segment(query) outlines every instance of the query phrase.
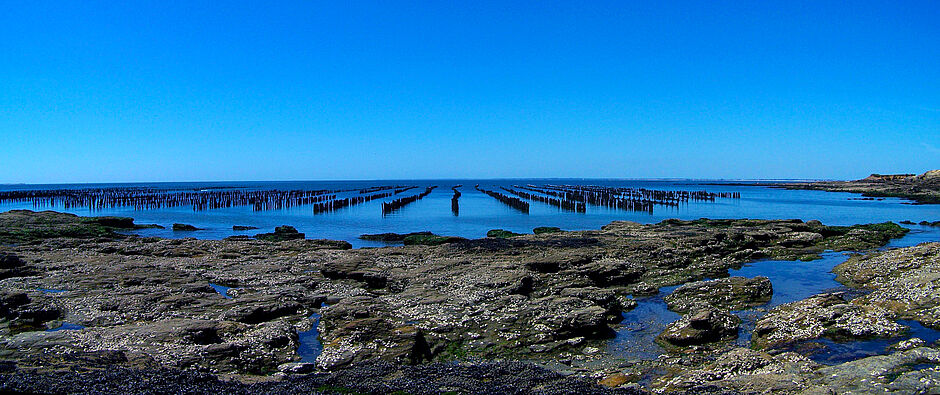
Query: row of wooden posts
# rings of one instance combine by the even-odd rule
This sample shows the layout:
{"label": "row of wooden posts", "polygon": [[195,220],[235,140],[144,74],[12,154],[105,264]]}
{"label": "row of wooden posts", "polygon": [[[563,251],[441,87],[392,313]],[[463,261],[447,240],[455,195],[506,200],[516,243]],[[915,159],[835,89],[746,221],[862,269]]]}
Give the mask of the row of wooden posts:
{"label": "row of wooden posts", "polygon": [[681,190],[677,191],[667,190],[657,190],[642,188],[625,188],[573,185],[546,185],[541,188],[560,192],[566,194],[567,198],[571,200],[583,199],[585,195],[592,194],[602,196],[613,196],[625,198],[647,200],[660,204],[668,205],[669,201],[675,203],[693,201],[713,201],[717,198],[729,198],[736,199],[740,198],[740,193],[734,192],[714,193],[706,191],[691,191]]}
{"label": "row of wooden posts", "polygon": [[579,204],[589,204],[618,209],[652,213],[654,206],[677,206],[681,203],[692,201],[713,201],[717,198],[740,198],[740,193],[736,192],[718,193],[713,193],[705,191],[676,191],[654,190],[642,188],[616,188],[595,186],[567,185],[554,185],[536,186],[530,184],[526,186],[513,186],[530,192],[506,189],[517,195],[559,206],[575,207]]}
{"label": "row of wooden posts", "polygon": [[476,190],[488,195],[505,204],[510,207],[520,211],[527,214],[529,213],[529,203],[522,200],[518,198],[510,196],[494,191],[483,189],[481,189],[478,183],[475,187]]}
{"label": "row of wooden posts", "polygon": [[575,201],[547,196],[539,195],[531,193],[510,188],[500,187],[504,190],[510,193],[525,199],[536,201],[560,208],[561,210],[582,213],[586,212],[586,204],[583,202]]}
{"label": "row of wooden posts", "polygon": [[383,215],[391,213],[409,204],[421,199],[430,194],[433,189],[437,188],[437,186],[430,186],[432,187],[427,187],[425,191],[419,194],[397,199],[387,202],[382,202],[382,209]]}
{"label": "row of wooden posts", "polygon": [[[225,208],[239,206],[250,206],[256,211],[287,208],[306,205],[314,205],[314,212],[324,212],[351,205],[391,196],[416,187],[392,186],[382,186],[364,189],[305,190],[255,190],[218,188],[193,190],[177,190],[150,188],[116,188],[4,191],[0,193],[0,203],[19,202],[27,202],[38,208],[61,206],[66,209],[85,208],[93,210],[112,209],[122,207],[132,207],[137,210],[158,209],[185,206],[191,206],[194,211]],[[336,194],[357,191],[363,195],[370,193],[390,190],[395,191],[372,195],[337,198]]]}
{"label": "row of wooden posts", "polygon": [[82,189],[11,191],[0,192],[0,202],[29,202],[36,208],[61,206],[67,209],[85,207],[93,210],[110,209],[120,207],[132,207],[139,210],[164,208],[191,205],[194,211],[240,206],[251,206],[256,210],[278,209],[327,201],[335,198],[334,193],[346,192],[342,190],[199,190],[185,191],[142,188],[104,188],[100,189]]}
{"label": "row of wooden posts", "polygon": [[[66,209],[85,207],[94,210],[129,207],[141,210],[191,205],[194,211],[243,206],[249,206],[258,211],[311,205],[314,213],[330,212],[346,207],[393,196],[415,188],[417,186],[377,186],[359,189],[285,190],[252,190],[217,187],[188,190],[177,190],[141,187],[6,191],[0,192],[0,203],[17,202],[30,202],[36,208],[62,206]],[[488,195],[509,206],[525,213],[529,213],[529,203],[521,199],[540,202],[568,211],[584,213],[588,204],[632,211],[652,212],[654,206],[677,206],[681,203],[692,201],[714,201],[719,198],[740,199],[740,192],[715,193],[704,191],[673,191],[576,185],[534,185],[499,187],[513,196],[475,186],[476,190]],[[422,193],[382,203],[383,214],[388,214],[427,196],[436,186],[425,188]],[[459,215],[460,184],[452,187],[454,193],[451,202],[452,214]],[[359,192],[358,196],[337,198],[338,193]]]}

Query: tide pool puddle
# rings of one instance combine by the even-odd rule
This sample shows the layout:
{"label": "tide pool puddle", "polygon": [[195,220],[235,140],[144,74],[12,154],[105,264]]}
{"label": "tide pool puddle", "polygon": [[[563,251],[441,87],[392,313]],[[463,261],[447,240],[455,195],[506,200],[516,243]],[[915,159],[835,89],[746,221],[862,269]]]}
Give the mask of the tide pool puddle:
{"label": "tide pool puddle", "polygon": [[739,311],[733,311],[741,320],[741,328],[734,344],[747,347],[751,339],[751,334],[758,320],[770,309],[780,305],[797,301],[822,293],[833,292],[842,292],[853,293],[851,289],[842,285],[835,280],[836,276],[832,271],[834,267],[846,261],[849,256],[840,252],[824,252],[821,259],[810,261],[791,261],[769,260],[758,261],[747,264],[739,269],[729,271],[730,276],[736,276],[752,278],[758,276],[764,276],[769,278],[773,287],[773,295],[771,301],[763,306]]}
{"label": "tide pool puddle", "polygon": [[60,326],[55,328],[47,329],[46,332],[54,332],[66,330],[81,330],[85,328],[84,326],[76,324],[65,322],[63,322]]}
{"label": "tide pool puddle", "polygon": [[910,328],[909,332],[901,336],[889,338],[880,338],[843,342],[838,342],[828,339],[816,339],[798,343],[786,349],[798,352],[821,364],[834,365],[862,358],[890,353],[890,347],[904,340],[918,338],[924,340],[928,346],[940,339],[940,331],[926,327],[916,321],[910,320],[899,320],[897,322]]}
{"label": "tide pool puddle", "polygon": [[608,343],[608,350],[611,354],[623,357],[629,360],[646,359],[654,359],[666,351],[655,342],[655,338],[662,332],[669,323],[679,319],[680,315],[667,309],[663,298],[680,286],[661,287],[657,295],[648,297],[636,298],[637,304],[636,308],[628,312],[622,313],[623,320],[616,332],[615,338]]}
{"label": "tide pool puddle", "polygon": [[[753,277],[764,276],[769,278],[773,286],[773,298],[763,306],[732,312],[742,318],[741,329],[735,344],[745,347],[749,346],[752,331],[758,321],[770,308],[804,299],[817,294],[831,292],[846,292],[849,299],[865,291],[846,287],[835,280],[836,276],[832,271],[835,266],[844,262],[849,258],[849,254],[829,251],[821,254],[822,259],[811,261],[790,261],[766,260],[749,263],[739,269],[729,270],[729,276]],[[636,298],[638,305],[634,310],[622,314],[624,319],[608,346],[608,351],[617,356],[631,360],[656,358],[666,351],[655,343],[655,339],[669,323],[679,319],[680,315],[667,309],[664,297],[680,286],[662,287],[658,294],[650,297]],[[940,331],[926,327],[915,321],[900,319],[899,323],[910,328],[909,332],[900,337],[838,342],[827,339],[816,339],[796,344],[790,348],[820,363],[835,364],[875,355],[881,355],[891,352],[890,347],[898,342],[912,338],[920,338],[929,345],[940,340]],[[895,248],[911,246],[940,239],[940,230],[926,227],[913,227],[911,233],[900,239],[893,240],[886,248]]]}
{"label": "tide pool puddle", "polygon": [[49,293],[53,294],[66,292],[68,290],[60,289],[50,289],[42,288],[38,288],[36,289],[44,293]]}
{"label": "tide pool puddle", "polygon": [[846,261],[849,256],[839,252],[824,252],[821,259],[810,261],[795,261],[763,260],[750,263],[737,270],[729,270],[729,276],[751,277],[764,276],[769,278],[773,287],[773,295],[771,300],[765,307],[773,307],[783,304],[801,300],[820,293],[847,290],[847,288],[835,280],[836,276],[832,271],[834,267]]}
{"label": "tide pool puddle", "polygon": [[[806,262],[797,260],[793,261],[767,260],[753,262],[735,270],[729,270],[729,275],[746,277],[765,276],[772,281],[774,293],[772,299],[768,304],[752,309],[733,312],[742,319],[740,335],[735,343],[745,347],[749,344],[752,331],[757,321],[768,309],[778,305],[797,301],[819,293],[849,290],[834,280],[836,275],[831,272],[834,267],[849,258],[846,254],[834,252],[822,253],[822,259]],[[636,298],[638,304],[636,308],[623,314],[623,320],[616,332],[615,338],[608,343],[608,351],[615,355],[631,360],[656,358],[666,351],[654,341],[667,325],[679,319],[680,315],[667,309],[664,297],[680,286],[661,287],[658,294],[650,297]]]}
{"label": "tide pool puddle", "polygon": [[[311,329],[303,332],[298,332],[298,347],[296,352],[301,358],[301,362],[314,363],[323,350],[323,347],[319,339],[319,335],[318,326],[321,314],[317,313],[313,313],[308,319],[314,320]],[[328,305],[322,304],[321,308],[329,307]]]}
{"label": "tide pool puddle", "polygon": [[901,225],[910,230],[904,237],[893,239],[885,246],[880,249],[882,250],[913,246],[925,242],[933,242],[940,241],[940,227],[920,225]]}
{"label": "tide pool puddle", "polygon": [[232,297],[228,294],[229,290],[233,287],[228,287],[212,283],[208,284],[215,289],[217,293],[218,293],[222,296],[227,299],[232,299]]}

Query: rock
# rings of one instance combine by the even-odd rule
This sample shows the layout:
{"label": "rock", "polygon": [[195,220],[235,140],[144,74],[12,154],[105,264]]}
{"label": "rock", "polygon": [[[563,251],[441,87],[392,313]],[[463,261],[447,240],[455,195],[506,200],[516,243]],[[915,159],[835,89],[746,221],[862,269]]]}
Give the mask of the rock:
{"label": "rock", "polygon": [[[939,375],[925,376],[915,371],[916,365],[927,364],[935,365],[940,364],[940,351],[929,348],[922,347],[887,355],[874,356],[848,362],[838,365],[819,369],[816,374],[819,378],[816,382],[816,386],[810,388],[807,392],[829,391],[833,389],[838,393],[885,393],[886,388],[903,393],[935,393],[940,388]],[[928,380],[921,380],[922,376]]]}
{"label": "rock", "polygon": [[285,225],[276,227],[273,233],[266,233],[258,234],[254,236],[257,239],[272,242],[279,242],[291,240],[304,239],[306,235],[297,231],[294,227]]}
{"label": "rock", "polygon": [[624,260],[610,259],[602,259],[580,267],[577,270],[591,279],[600,286],[619,285],[627,285],[637,281],[647,270],[644,266]]}
{"label": "rock", "polygon": [[657,295],[659,292],[659,288],[645,282],[640,282],[635,284],[634,284],[632,289],[631,294],[636,297]]}
{"label": "rock", "polygon": [[773,293],[772,284],[767,277],[759,276],[754,278],[736,277],[731,277],[713,280],[688,283],[678,288],[664,298],[670,310],[681,313],[689,312],[695,306],[701,304],[708,304],[716,308],[726,310],[741,310],[748,307],[763,305],[771,300]]}
{"label": "rock", "polygon": [[854,300],[854,304],[875,306],[890,311],[893,317],[916,320],[928,326],[940,329],[940,243],[925,243],[916,246],[853,257],[832,269],[838,275],[837,280],[847,285],[871,290],[871,292]]}
{"label": "rock", "polygon": [[886,309],[874,306],[867,306],[846,302],[840,294],[832,293],[813,296],[809,298],[775,307],[757,322],[752,335],[752,343],[759,348],[775,348],[799,341],[822,338],[828,338],[836,340],[845,340],[875,337],[891,337],[903,333],[907,328],[895,322]]}
{"label": "rock", "polygon": [[254,226],[234,225],[233,228],[234,231],[254,230],[255,230],[259,228]]}
{"label": "rock", "polygon": [[892,350],[904,351],[916,348],[925,346],[927,342],[922,339],[918,338],[912,338],[910,339],[904,340],[893,345],[889,348]]}
{"label": "rock", "polygon": [[589,263],[593,260],[591,255],[580,253],[574,253],[566,251],[561,251],[555,252],[549,251],[548,253],[540,254],[528,257],[523,261],[523,265],[532,270],[542,273],[554,273],[559,271],[563,268],[575,268]]}
{"label": "rock", "polygon": [[133,218],[124,217],[106,216],[100,217],[89,217],[84,220],[90,223],[93,223],[108,227],[124,229],[132,229],[136,227]]}
{"label": "rock", "polygon": [[172,226],[172,230],[175,231],[195,231],[200,230],[200,229],[192,225],[187,224],[175,223]]}
{"label": "rock", "polygon": [[387,273],[359,259],[348,259],[346,260],[338,260],[326,263],[321,267],[320,272],[326,277],[332,279],[349,279],[366,283],[371,288],[382,288],[386,286],[389,280]]}
{"label": "rock", "polygon": [[598,384],[607,387],[613,388],[618,387],[628,382],[629,378],[623,373],[617,372],[606,377],[598,382]]}
{"label": "rock", "polygon": [[314,363],[298,362],[294,362],[290,363],[286,363],[282,364],[277,367],[280,372],[296,374],[303,374],[310,373],[316,370],[316,366]]}
{"label": "rock", "polygon": [[12,254],[0,253],[0,280],[15,277],[21,277],[32,276],[37,274],[36,270],[27,266],[25,261],[22,260],[19,256]]}
{"label": "rock", "polygon": [[56,238],[67,238],[87,240],[92,240],[96,239],[105,240],[123,239],[125,236],[115,233],[112,228],[88,221],[83,218],[73,214],[61,213],[50,211],[36,212],[29,210],[11,210],[0,214],[0,245],[7,244],[30,244]]}
{"label": "rock", "polygon": [[402,234],[398,233],[363,234],[359,237],[360,239],[374,241],[389,242],[387,243],[403,242],[406,237],[413,236],[433,236],[433,233],[426,231],[421,232],[414,232]]}
{"label": "rock", "polygon": [[294,301],[282,300],[271,298],[264,300],[261,305],[242,297],[240,301],[245,304],[236,306],[223,314],[223,319],[253,324],[270,321],[280,317],[297,314],[301,310],[302,306],[298,303]]}
{"label": "rock", "polygon": [[822,234],[811,232],[794,232],[787,235],[785,239],[780,241],[780,244],[784,246],[791,247],[810,246],[815,244],[824,238]]}
{"label": "rock", "polygon": [[693,312],[682,316],[679,320],[668,325],[664,331],[657,337],[657,341],[675,347],[681,347],[733,340],[737,337],[740,320],[737,316],[725,311],[719,310],[707,305],[700,305],[695,308]]}
{"label": "rock", "polygon": [[673,376],[667,376],[655,383],[654,393],[800,393],[815,376],[811,373],[820,366],[800,355],[791,352],[772,356],[766,353],[744,348],[734,348],[715,357],[713,362],[707,363],[703,366],[698,366]]}
{"label": "rock", "polygon": [[562,232],[561,228],[555,227],[537,227],[533,229],[533,233],[537,235],[542,234],[555,233]]}
{"label": "rock", "polygon": [[412,235],[406,236],[403,240],[404,245],[438,245],[466,241],[467,239],[461,237],[449,236],[427,235],[420,234],[416,235]]}
{"label": "rock", "polygon": [[[682,221],[650,225],[615,223],[598,230],[554,233],[550,235],[468,240],[435,247],[415,246],[346,250],[349,243],[298,239],[274,243],[256,240],[212,240],[129,237],[108,233],[108,228],[63,213],[0,212],[0,250],[16,254],[38,277],[3,279],[5,290],[25,289],[22,302],[10,297],[8,316],[58,307],[60,318],[33,321],[36,331],[63,319],[86,326],[84,330],[8,334],[10,318],[0,320],[4,360],[51,365],[67,352],[115,349],[125,353],[129,363],[217,372],[228,375],[272,373],[281,364],[295,360],[298,331],[308,330],[313,312],[320,313],[317,328],[324,348],[317,365],[335,368],[374,359],[396,364],[425,363],[429,360],[531,358],[573,360],[572,371],[585,368],[606,372],[614,366],[585,367],[586,360],[599,363],[609,358],[600,341],[615,336],[611,325],[636,304],[625,295],[712,276],[753,259],[761,251],[803,255],[820,253],[828,243],[846,239],[853,229],[877,242],[891,229],[813,226],[796,221],[730,220]],[[804,247],[786,247],[779,244],[789,233],[806,231],[824,235],[820,244]],[[644,362],[643,367],[617,367],[630,377],[645,377],[663,367],[674,368],[666,359]],[[716,351],[701,351],[680,357],[683,368],[707,362]],[[206,287],[209,282],[239,287],[235,300],[222,298]],[[66,293],[46,294],[33,290],[38,286],[69,289]],[[587,345],[596,348],[597,357],[580,353]]]}
{"label": "rock", "polygon": [[9,320],[9,327],[13,333],[20,332],[46,329],[46,323],[55,320],[60,319],[63,315],[61,310],[42,299],[33,299],[24,292],[8,291],[0,291],[0,317]]}
{"label": "rock", "polygon": [[495,229],[487,231],[486,237],[501,238],[506,238],[520,236],[523,234],[516,233],[509,231],[501,229]]}

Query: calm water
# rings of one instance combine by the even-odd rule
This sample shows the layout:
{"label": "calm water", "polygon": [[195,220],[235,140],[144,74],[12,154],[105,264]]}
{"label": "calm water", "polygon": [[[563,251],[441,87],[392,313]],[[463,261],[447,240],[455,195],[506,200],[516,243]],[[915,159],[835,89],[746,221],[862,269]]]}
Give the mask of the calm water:
{"label": "calm water", "polygon": [[[386,245],[357,239],[359,235],[367,233],[431,231],[438,234],[475,238],[484,237],[488,230],[498,228],[523,233],[539,226],[555,226],[568,230],[597,229],[615,220],[626,220],[651,224],[669,218],[695,219],[700,218],[748,218],[771,219],[785,218],[818,219],[827,224],[848,225],[859,223],[910,220],[940,220],[940,205],[911,205],[900,199],[857,200],[857,194],[786,190],[749,186],[718,186],[699,181],[591,180],[577,179],[530,179],[525,180],[409,180],[330,182],[173,183],[140,184],[28,185],[0,185],[0,190],[106,187],[119,186],[149,186],[159,188],[195,189],[225,186],[258,189],[337,189],[360,188],[383,185],[414,185],[420,188],[394,196],[401,197],[419,192],[424,186],[439,185],[430,195],[392,214],[383,216],[381,209],[381,199],[329,213],[313,214],[309,206],[256,212],[249,207],[236,207],[195,212],[187,206],[154,210],[139,210],[120,208],[96,211],[81,208],[65,210],[61,207],[41,207],[83,215],[117,215],[134,217],[138,223],[154,223],[169,227],[174,223],[188,223],[204,229],[196,232],[174,232],[169,229],[151,229],[139,231],[142,235],[150,236],[219,239],[233,235],[271,231],[277,225],[292,225],[311,238],[325,238],[349,241],[356,247]],[[706,190],[712,192],[741,192],[741,199],[719,199],[715,202],[693,202],[677,207],[655,207],[653,214],[588,206],[586,213],[564,212],[546,204],[531,202],[530,214],[523,214],[475,190],[475,184],[496,189],[501,185],[550,184],[582,184],[667,190]],[[459,216],[451,214],[451,187],[462,183]],[[38,209],[27,203],[2,203],[0,211],[15,209]],[[261,230],[233,231],[232,225],[256,226]]]}
{"label": "calm water", "polygon": [[[772,300],[763,306],[733,312],[742,319],[738,338],[735,343],[745,348],[749,345],[752,331],[757,321],[770,309],[776,306],[801,300],[813,295],[830,292],[846,292],[849,296],[858,295],[861,291],[843,286],[835,280],[836,276],[832,271],[834,267],[848,259],[848,253],[827,252],[822,255],[822,259],[806,262],[802,261],[764,260],[750,263],[737,270],[729,270],[729,275],[746,277],[767,276],[771,281],[774,290]],[[623,314],[624,320],[617,329],[616,336],[608,345],[608,351],[627,359],[653,359],[666,351],[655,343],[655,337],[670,323],[680,318],[679,314],[668,310],[664,298],[679,286],[662,287],[658,295],[637,299],[638,305],[635,309]],[[868,356],[885,354],[890,351],[889,347],[903,340],[915,337],[925,340],[929,344],[940,339],[940,331],[925,327],[915,321],[902,320],[897,322],[910,328],[909,332],[899,337],[842,342],[820,339],[802,342],[794,346],[793,350],[808,356],[818,362],[826,364],[840,363]],[[912,225],[907,227],[912,230],[904,237],[892,240],[884,249],[905,247],[931,241],[940,241],[940,227]]]}

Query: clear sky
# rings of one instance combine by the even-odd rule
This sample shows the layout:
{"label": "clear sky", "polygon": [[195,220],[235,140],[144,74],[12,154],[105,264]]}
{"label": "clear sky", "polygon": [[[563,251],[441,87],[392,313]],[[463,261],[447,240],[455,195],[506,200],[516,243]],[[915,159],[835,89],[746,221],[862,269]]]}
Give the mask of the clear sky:
{"label": "clear sky", "polygon": [[0,1],[0,183],[517,177],[860,178],[872,172],[918,172],[940,167],[940,1],[690,1],[465,2],[239,1]]}

